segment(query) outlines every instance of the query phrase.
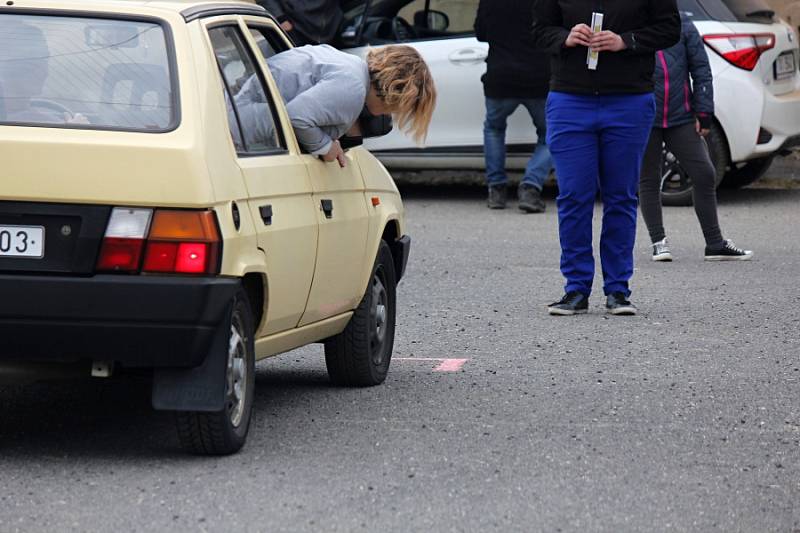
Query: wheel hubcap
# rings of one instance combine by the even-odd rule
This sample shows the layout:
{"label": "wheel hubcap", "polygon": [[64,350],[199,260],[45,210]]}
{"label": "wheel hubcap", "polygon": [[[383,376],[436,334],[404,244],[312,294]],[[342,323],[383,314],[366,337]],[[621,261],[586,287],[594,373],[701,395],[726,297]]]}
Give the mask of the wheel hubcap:
{"label": "wheel hubcap", "polygon": [[243,417],[245,400],[247,392],[247,362],[246,339],[243,337],[241,323],[238,316],[234,316],[229,343],[226,378],[227,383],[226,390],[226,403],[231,423],[235,427],[239,426]]}
{"label": "wheel hubcap", "polygon": [[383,277],[383,272],[379,269],[373,278],[372,285],[372,293],[371,322],[372,326],[371,331],[370,346],[374,365],[378,365],[383,364],[388,325],[388,295]]}
{"label": "wheel hubcap", "polygon": [[665,150],[663,154],[663,168],[661,182],[661,190],[663,194],[677,194],[688,190],[692,188],[692,183],[691,179],[683,169],[675,156],[670,152]]}

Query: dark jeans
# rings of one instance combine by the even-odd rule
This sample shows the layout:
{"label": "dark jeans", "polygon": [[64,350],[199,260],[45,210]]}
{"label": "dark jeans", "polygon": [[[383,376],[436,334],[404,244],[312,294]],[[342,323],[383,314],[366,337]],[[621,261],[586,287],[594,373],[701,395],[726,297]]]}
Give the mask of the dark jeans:
{"label": "dark jeans", "polygon": [[508,180],[505,170],[506,150],[506,142],[505,137],[508,117],[521,105],[525,107],[530,115],[536,128],[538,139],[536,148],[526,167],[521,183],[526,185],[530,185],[541,191],[552,167],[552,159],[546,141],[545,99],[527,99],[505,98],[500,99],[486,97],[486,119],[484,125],[484,145],[487,180],[488,186],[506,184]]}
{"label": "dark jeans", "polygon": [[630,295],[629,282],[634,270],[633,252],[636,230],[638,203],[637,191],[643,156],[655,115],[655,102],[653,93],[630,95],[585,95],[551,92],[547,101],[548,143],[555,162],[559,188],[557,201],[561,250],[561,270],[567,282],[565,292],[577,291],[587,295],[591,292],[595,268],[592,244],[593,218],[595,199],[599,188],[603,203],[603,219],[600,249],[605,294],[617,292]]}
{"label": "dark jeans", "polygon": [[704,139],[697,134],[694,122],[684,125],[663,129],[654,127],[647,147],[640,179],[639,193],[641,209],[652,243],[659,242],[666,237],[662,216],[661,197],[663,159],[662,154],[662,143],[666,145],[667,150],[676,156],[692,181],[694,208],[708,246],[714,246],[722,243],[723,239],[719,225],[717,213],[715,171]]}

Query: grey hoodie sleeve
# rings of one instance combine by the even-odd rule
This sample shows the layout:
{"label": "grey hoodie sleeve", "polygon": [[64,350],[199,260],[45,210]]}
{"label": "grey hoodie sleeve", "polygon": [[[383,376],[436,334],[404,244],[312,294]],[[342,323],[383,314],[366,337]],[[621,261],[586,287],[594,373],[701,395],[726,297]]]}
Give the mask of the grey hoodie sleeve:
{"label": "grey hoodie sleeve", "polygon": [[366,98],[365,89],[359,81],[349,76],[330,76],[300,94],[288,103],[287,110],[299,143],[314,155],[325,155],[330,149],[333,141],[344,135],[357,120],[363,107]]}

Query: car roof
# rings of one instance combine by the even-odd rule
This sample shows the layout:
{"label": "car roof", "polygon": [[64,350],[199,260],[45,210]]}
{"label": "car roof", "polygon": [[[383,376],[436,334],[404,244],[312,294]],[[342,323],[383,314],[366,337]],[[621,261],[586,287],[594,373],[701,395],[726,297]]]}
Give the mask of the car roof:
{"label": "car roof", "polygon": [[199,13],[221,13],[227,11],[234,12],[239,11],[264,14],[268,13],[253,1],[241,0],[79,0],[15,0],[11,9],[4,6],[3,12],[13,12],[14,8],[25,9],[37,9],[67,11],[127,12],[148,11],[167,11],[181,14],[186,18]]}

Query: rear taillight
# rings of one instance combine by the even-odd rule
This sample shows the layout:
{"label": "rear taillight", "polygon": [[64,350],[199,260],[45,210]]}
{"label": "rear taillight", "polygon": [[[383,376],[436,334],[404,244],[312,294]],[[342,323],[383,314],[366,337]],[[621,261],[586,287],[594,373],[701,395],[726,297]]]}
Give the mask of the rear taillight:
{"label": "rear taillight", "polygon": [[212,211],[163,210],[115,208],[112,213],[97,263],[97,271],[197,274],[217,274],[220,252],[220,236],[215,217]]}
{"label": "rear taillight", "polygon": [[135,272],[139,270],[145,240],[149,229],[153,211],[149,209],[121,208],[113,208],[103,241],[97,263],[97,270],[120,272]]}
{"label": "rear taillight", "polygon": [[738,67],[748,71],[754,70],[762,54],[776,46],[776,35],[769,33],[760,33],[758,34],[713,34],[704,36],[705,43],[728,62]]}
{"label": "rear taillight", "polygon": [[154,272],[198,274],[216,273],[219,254],[220,239],[214,214],[210,211],[174,211],[160,210],[155,212],[154,219],[146,247],[143,271]]}

